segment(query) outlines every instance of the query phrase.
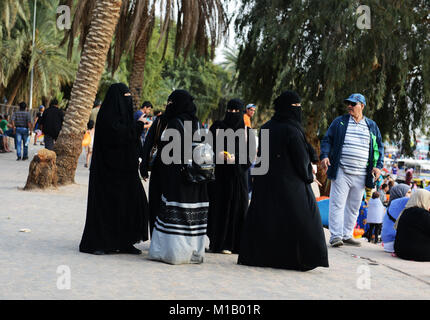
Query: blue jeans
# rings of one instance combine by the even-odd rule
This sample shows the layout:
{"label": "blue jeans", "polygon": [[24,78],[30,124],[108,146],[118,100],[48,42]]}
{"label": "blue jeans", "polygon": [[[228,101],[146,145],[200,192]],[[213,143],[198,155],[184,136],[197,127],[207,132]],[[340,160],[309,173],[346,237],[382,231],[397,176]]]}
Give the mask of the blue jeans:
{"label": "blue jeans", "polygon": [[21,158],[21,142],[23,145],[23,158],[27,158],[28,156],[29,133],[29,132],[27,128],[20,127],[16,127],[16,143],[17,157]]}

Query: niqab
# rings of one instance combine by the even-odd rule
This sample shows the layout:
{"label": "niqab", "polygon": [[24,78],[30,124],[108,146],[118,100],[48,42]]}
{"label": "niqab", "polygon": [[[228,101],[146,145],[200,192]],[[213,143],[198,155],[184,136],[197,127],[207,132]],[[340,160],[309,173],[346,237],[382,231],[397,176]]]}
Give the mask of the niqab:
{"label": "niqab", "polygon": [[[244,128],[245,124],[243,118],[244,104],[242,100],[235,98],[237,99],[232,99],[228,102],[227,106],[227,110],[225,114],[225,117],[223,121],[225,124],[227,128],[236,129],[240,128]],[[231,112],[231,110],[238,110],[238,112]]]}
{"label": "niqab", "polygon": [[302,106],[294,106],[292,105],[302,102],[299,96],[296,92],[287,90],[274,100],[275,115],[271,118],[280,122],[288,122],[295,127],[302,133],[306,143],[311,162],[318,162],[318,157],[315,150],[312,146],[307,140],[304,129],[302,125]]}

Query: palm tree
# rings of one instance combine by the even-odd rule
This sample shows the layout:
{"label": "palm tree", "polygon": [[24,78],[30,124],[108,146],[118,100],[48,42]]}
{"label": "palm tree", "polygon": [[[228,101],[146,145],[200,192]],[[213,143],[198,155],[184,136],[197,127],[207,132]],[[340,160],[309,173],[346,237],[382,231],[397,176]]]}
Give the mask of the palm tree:
{"label": "palm tree", "polygon": [[29,21],[27,19],[30,15],[29,2],[25,0],[2,0],[0,3],[0,39],[2,39],[4,31],[6,31],[7,38],[10,38],[12,30],[16,22],[18,17],[19,17],[25,22]]}
{"label": "palm tree", "polygon": [[71,82],[75,74],[74,62],[69,62],[66,58],[65,51],[58,47],[61,37],[56,27],[54,19],[50,18],[55,15],[55,5],[41,5],[38,11],[38,23],[36,27],[36,35],[34,49],[32,43],[32,29],[27,23],[23,27],[13,31],[13,35],[1,41],[1,48],[2,54],[0,58],[0,83],[5,88],[0,93],[6,95],[10,104],[12,104],[16,98],[20,100],[28,101],[29,95],[30,70],[34,68],[34,93],[33,97],[36,101],[40,101],[42,97],[48,97],[57,95],[60,87],[66,83]]}
{"label": "palm tree", "polygon": [[100,79],[105,66],[108,50],[119,18],[122,0],[96,0],[94,4],[94,9],[91,16],[91,22],[82,51],[81,58],[71,95],[70,103],[64,119],[63,126],[57,141],[54,147],[57,157],[57,162],[58,183],[61,185],[73,183],[78,160],[79,156],[82,151],[82,140],[91,110],[92,105],[96,95]]}
{"label": "palm tree", "polygon": [[[169,31],[173,23],[173,12],[177,11],[176,24],[175,53],[176,57],[182,54],[186,57],[193,48],[201,55],[213,59],[216,47],[222,37],[227,31],[228,20],[225,11],[223,0],[184,0],[175,2],[174,0],[123,0],[120,17],[115,34],[115,39],[109,52],[112,74],[116,71],[123,54],[131,52],[133,54],[132,67],[129,79],[129,84],[136,109],[141,100],[148,45],[155,25],[155,8],[159,4],[161,9],[160,34],[159,45],[164,41],[164,51],[167,47]],[[80,0],[76,8],[71,29],[66,36],[69,42],[69,51],[73,46],[73,40],[80,32],[81,36],[81,46],[88,30],[89,20],[88,16],[83,13],[93,6],[94,0]],[[72,0],[67,0],[67,4],[72,4]]]}

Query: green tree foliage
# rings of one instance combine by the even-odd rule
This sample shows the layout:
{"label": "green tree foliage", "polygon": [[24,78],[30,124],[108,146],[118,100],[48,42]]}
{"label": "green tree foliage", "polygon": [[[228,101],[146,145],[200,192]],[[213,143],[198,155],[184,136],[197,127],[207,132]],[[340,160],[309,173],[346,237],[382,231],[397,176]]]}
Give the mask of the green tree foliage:
{"label": "green tree foliage", "polygon": [[371,29],[359,29],[356,22],[363,13],[356,13],[361,2],[334,0],[244,0],[235,26],[242,44],[238,61],[239,81],[243,85],[245,97],[256,101],[269,109],[274,97],[287,89],[296,90],[301,96],[307,122],[308,136],[323,135],[327,127],[336,116],[346,112],[342,101],[353,92],[363,93],[368,101],[364,114],[376,120],[383,135],[391,140],[403,140],[404,151],[410,154],[410,133],[426,125],[427,105],[430,100],[430,38],[430,2],[426,0],[407,1],[389,0],[370,0],[366,2],[371,11]]}
{"label": "green tree foliage", "polygon": [[176,89],[184,89],[189,91],[195,98],[195,102],[197,106],[197,115],[202,121],[206,121],[209,116],[210,112],[218,107],[218,103],[222,95],[221,88],[223,87],[219,77],[223,72],[221,68],[206,60],[193,54],[185,60],[182,58],[178,58],[168,62],[165,67],[162,75],[172,86],[169,91]]}
{"label": "green tree foliage", "polygon": [[[0,39],[1,52],[0,63],[0,96],[6,96],[11,103],[23,100],[29,102],[30,72],[34,67],[34,86],[33,97],[36,104],[41,102],[43,98],[55,97],[60,95],[61,87],[73,81],[75,75],[77,63],[76,57],[70,62],[66,59],[65,50],[58,47],[62,36],[56,25],[56,9],[58,1],[51,3],[39,0],[37,10],[36,36],[34,49],[32,44],[33,38],[32,20],[33,16],[32,10],[24,10],[25,16],[17,15],[12,28],[8,35]],[[28,4],[23,7],[28,9]]]}

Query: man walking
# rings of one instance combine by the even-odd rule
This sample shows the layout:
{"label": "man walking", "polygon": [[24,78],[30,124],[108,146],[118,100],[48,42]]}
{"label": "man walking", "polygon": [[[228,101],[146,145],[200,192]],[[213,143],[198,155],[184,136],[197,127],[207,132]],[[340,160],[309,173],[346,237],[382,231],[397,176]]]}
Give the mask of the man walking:
{"label": "man walking", "polygon": [[150,101],[144,101],[142,105],[139,110],[137,110],[134,114],[134,121],[137,122],[141,117],[144,121],[143,122],[143,126],[141,126],[141,130],[142,130],[141,134],[141,138],[142,144],[143,145],[145,138],[147,132],[151,126],[153,122],[153,121],[149,120],[150,114],[152,110],[153,107]]}
{"label": "man walking", "polygon": [[375,122],[363,116],[363,110],[366,104],[364,96],[357,93],[344,100],[348,109],[348,114],[336,118],[330,126],[321,143],[321,164],[331,182],[329,209],[329,217],[330,243],[334,248],[344,244],[356,246],[360,246],[359,242],[353,240],[353,231],[357,218],[365,187],[374,188],[374,181],[380,176],[380,171],[383,167],[383,160],[384,150],[380,131]]}
{"label": "man walking", "polygon": [[100,109],[102,102],[100,100],[96,99],[93,105],[93,108],[90,115],[89,121],[93,120],[94,126],[95,127],[97,119],[98,113],[100,110]]}
{"label": "man walking", "polygon": [[[28,148],[29,142],[32,131],[32,125],[30,113],[26,111],[27,106],[25,102],[21,102],[19,105],[19,111],[16,111],[12,116],[12,122],[13,134],[15,135],[16,143],[17,156],[17,160],[28,160]],[[23,153],[21,158],[21,143],[23,147]]]}
{"label": "man walking", "polygon": [[62,110],[58,108],[58,102],[55,98],[50,104],[50,108],[46,109],[43,115],[41,125],[44,136],[45,148],[49,150],[53,150],[54,144],[58,137],[59,133],[61,129],[64,118],[64,114]]}

